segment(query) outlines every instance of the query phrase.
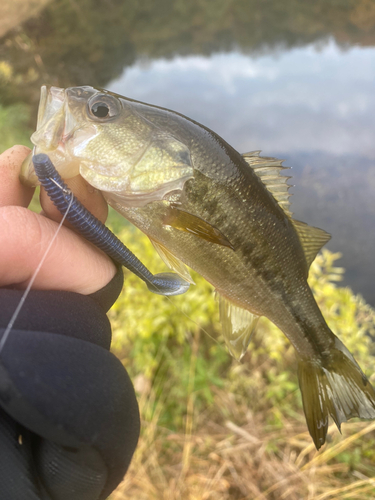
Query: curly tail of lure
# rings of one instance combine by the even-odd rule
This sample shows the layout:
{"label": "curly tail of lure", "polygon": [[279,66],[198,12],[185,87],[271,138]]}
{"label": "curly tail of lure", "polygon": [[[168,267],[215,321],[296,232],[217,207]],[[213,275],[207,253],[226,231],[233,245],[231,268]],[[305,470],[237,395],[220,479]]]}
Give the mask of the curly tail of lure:
{"label": "curly tail of lure", "polygon": [[63,181],[49,158],[46,154],[38,154],[33,157],[34,168],[41,184],[46,190],[51,200],[62,214],[66,214],[69,203],[70,205],[66,218],[79,233],[118,263],[124,266],[145,282],[151,292],[162,295],[171,296],[186,293],[190,284],[174,273],[162,273],[153,275],[131,251],[101,222],[88,211],[75,197]]}

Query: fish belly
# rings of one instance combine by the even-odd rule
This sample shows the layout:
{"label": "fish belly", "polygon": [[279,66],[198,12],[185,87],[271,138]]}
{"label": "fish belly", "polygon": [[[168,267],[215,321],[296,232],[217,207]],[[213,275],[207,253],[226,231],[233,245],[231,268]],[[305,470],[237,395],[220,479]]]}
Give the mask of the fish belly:
{"label": "fish belly", "polygon": [[[281,262],[277,262],[277,257],[265,249],[258,248],[241,239],[238,235],[243,235],[250,231],[245,226],[236,228],[233,236],[229,233],[229,238],[235,245],[234,249],[206,241],[194,235],[173,228],[162,223],[166,215],[164,204],[155,203],[145,207],[134,209],[117,205],[111,201],[112,206],[149,237],[166,247],[171,253],[210,282],[220,294],[234,304],[260,316],[265,316],[280,327],[298,351],[312,354],[309,337],[301,333],[303,325],[308,323],[307,317],[314,318],[309,322],[315,324],[310,330],[320,330],[325,323],[313,298],[302,269],[297,267],[299,257],[289,249],[279,248]],[[238,221],[233,220],[228,222],[228,226],[235,227]],[[301,326],[295,320],[301,318]],[[224,233],[226,228],[220,227]]]}

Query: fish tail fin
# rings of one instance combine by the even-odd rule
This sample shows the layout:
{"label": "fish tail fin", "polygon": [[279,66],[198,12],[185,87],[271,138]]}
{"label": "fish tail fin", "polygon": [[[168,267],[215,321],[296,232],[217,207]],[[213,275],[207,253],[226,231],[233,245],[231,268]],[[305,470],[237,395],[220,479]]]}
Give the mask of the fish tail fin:
{"label": "fish tail fin", "polygon": [[298,368],[299,383],[302,395],[303,406],[309,432],[318,450],[325,443],[328,426],[328,417],[331,416],[340,431],[341,423],[353,417],[357,417],[365,419],[375,419],[375,392],[372,386],[351,354],[339,339],[335,336],[335,345],[326,357],[313,360],[300,360]]}

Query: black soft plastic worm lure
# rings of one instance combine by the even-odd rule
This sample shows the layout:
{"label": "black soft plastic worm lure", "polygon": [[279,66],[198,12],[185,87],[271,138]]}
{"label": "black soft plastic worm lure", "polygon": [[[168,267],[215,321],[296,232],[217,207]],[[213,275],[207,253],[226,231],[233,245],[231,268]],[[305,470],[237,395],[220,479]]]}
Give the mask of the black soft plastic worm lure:
{"label": "black soft plastic worm lure", "polygon": [[131,251],[100,221],[87,210],[78,200],[64,182],[46,153],[33,156],[34,169],[42,186],[46,189],[48,195],[53,203],[63,215],[68,211],[66,218],[79,233],[89,241],[103,251],[116,262],[124,266],[145,282],[150,291],[157,294],[169,296],[185,293],[190,284],[174,273],[162,273],[153,275]]}

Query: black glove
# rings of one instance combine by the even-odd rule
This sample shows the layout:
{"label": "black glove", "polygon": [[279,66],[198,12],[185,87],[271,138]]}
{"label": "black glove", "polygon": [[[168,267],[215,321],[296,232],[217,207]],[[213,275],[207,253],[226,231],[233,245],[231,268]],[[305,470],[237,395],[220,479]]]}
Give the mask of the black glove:
{"label": "black glove", "polygon": [[[121,269],[106,287],[88,297],[72,292],[31,290],[0,355],[0,500],[101,500],[106,498],[121,481],[128,467],[137,443],[140,425],[138,407],[132,384],[120,361],[110,352],[111,328],[105,313],[116,299],[121,289],[123,278]],[[0,288],[0,335],[1,337],[24,291]]]}

